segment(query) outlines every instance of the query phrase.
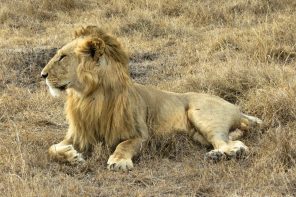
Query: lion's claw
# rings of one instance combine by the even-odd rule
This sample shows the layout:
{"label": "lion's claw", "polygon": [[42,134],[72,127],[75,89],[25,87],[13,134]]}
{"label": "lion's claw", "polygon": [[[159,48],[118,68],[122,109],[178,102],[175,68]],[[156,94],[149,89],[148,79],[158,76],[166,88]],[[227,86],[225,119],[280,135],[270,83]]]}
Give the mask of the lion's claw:
{"label": "lion's claw", "polygon": [[223,151],[217,149],[215,150],[211,150],[210,152],[206,153],[205,158],[208,160],[219,161],[223,158],[225,158],[225,155]]}
{"label": "lion's claw", "polygon": [[73,163],[81,163],[85,162],[85,161],[81,153],[77,153],[73,156],[72,157],[70,162]]}
{"label": "lion's claw", "polygon": [[238,141],[233,141],[228,144],[228,145],[221,148],[212,150],[206,154],[205,158],[208,159],[215,161],[219,161],[226,158],[228,159],[235,158],[237,159],[242,158],[248,154],[248,147],[243,144],[242,142]]}
{"label": "lion's claw", "polygon": [[248,149],[244,147],[237,147],[237,148],[233,150],[228,154],[226,155],[231,158],[235,158],[237,159],[245,157],[248,153]]}
{"label": "lion's claw", "polygon": [[50,147],[49,152],[50,156],[54,159],[61,160],[65,160],[71,163],[81,163],[85,161],[82,155],[82,154],[77,152],[72,145],[65,145],[59,144],[55,144]]}
{"label": "lion's claw", "polygon": [[128,171],[132,169],[133,167],[133,163],[131,159],[117,158],[116,156],[112,155],[111,155],[108,160],[107,164],[107,168],[108,170],[117,171]]}

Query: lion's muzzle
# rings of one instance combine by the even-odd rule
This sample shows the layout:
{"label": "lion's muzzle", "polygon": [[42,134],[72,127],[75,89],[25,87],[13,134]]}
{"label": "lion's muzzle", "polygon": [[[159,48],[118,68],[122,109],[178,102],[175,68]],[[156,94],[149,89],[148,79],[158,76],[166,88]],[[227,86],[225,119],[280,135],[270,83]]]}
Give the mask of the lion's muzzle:
{"label": "lion's muzzle", "polygon": [[48,73],[42,71],[41,74],[41,78],[42,76],[45,80],[48,76]]}

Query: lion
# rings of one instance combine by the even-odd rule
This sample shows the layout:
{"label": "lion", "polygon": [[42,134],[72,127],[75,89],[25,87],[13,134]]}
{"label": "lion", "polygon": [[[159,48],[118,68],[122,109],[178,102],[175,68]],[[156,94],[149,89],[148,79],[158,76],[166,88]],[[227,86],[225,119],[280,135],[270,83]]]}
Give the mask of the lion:
{"label": "lion", "polygon": [[[107,169],[116,171],[120,170],[127,171],[133,168],[133,157],[139,153],[143,143],[152,136],[166,136],[176,133],[184,133],[192,137],[192,139],[205,145],[212,145],[213,149],[206,154],[206,158],[218,160],[225,156],[230,157],[235,157],[248,153],[248,147],[242,142],[237,140],[243,132],[255,125],[261,124],[261,120],[255,117],[247,115],[241,112],[238,106],[232,104],[216,96],[194,92],[182,93],[177,93],[160,90],[133,82],[130,76],[128,67],[129,57],[117,39],[96,26],[87,26],[76,31],[74,39],[59,50],[44,68],[40,74],[45,78],[51,94],[56,97],[62,92],[66,92],[67,97],[65,110],[67,119],[69,123],[69,128],[65,137],[60,143],[52,145],[49,149],[49,156],[56,160],[72,162],[83,162],[85,158],[83,154],[97,143],[101,142],[111,147],[115,145],[115,149],[107,161]],[[238,130],[232,135],[230,131]]]}

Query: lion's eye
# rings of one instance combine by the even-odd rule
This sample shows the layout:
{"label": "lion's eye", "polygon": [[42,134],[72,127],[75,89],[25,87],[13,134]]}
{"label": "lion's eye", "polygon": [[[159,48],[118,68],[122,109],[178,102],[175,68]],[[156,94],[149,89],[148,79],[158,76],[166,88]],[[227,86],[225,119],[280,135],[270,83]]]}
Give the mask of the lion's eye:
{"label": "lion's eye", "polygon": [[59,59],[59,61],[60,61],[67,56],[65,55],[61,55]]}

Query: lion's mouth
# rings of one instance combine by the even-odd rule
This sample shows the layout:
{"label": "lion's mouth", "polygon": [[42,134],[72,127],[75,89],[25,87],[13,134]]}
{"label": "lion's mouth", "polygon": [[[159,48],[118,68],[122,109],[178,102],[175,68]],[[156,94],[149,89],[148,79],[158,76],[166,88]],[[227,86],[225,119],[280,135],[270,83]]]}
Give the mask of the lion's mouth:
{"label": "lion's mouth", "polygon": [[68,83],[57,87],[56,88],[62,91],[66,90],[69,84],[70,83]]}

